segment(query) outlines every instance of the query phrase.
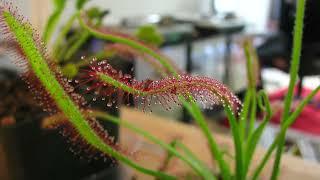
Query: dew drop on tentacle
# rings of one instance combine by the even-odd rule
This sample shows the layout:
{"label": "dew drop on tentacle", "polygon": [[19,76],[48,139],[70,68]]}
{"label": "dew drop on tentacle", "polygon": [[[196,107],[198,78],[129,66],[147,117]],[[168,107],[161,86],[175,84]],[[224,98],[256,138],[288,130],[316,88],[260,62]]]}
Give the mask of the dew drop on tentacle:
{"label": "dew drop on tentacle", "polygon": [[112,107],[112,103],[110,102],[108,102],[107,105],[107,107]]}

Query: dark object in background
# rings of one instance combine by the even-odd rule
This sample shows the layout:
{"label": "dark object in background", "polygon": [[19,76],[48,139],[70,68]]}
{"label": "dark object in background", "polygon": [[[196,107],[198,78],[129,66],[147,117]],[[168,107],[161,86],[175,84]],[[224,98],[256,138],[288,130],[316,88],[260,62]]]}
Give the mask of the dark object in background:
{"label": "dark object in background", "polygon": [[[45,130],[41,128],[41,120],[49,115],[42,111],[42,108],[33,99],[31,94],[25,84],[16,73],[9,70],[0,70],[0,86],[2,89],[0,92],[0,121],[5,117],[12,117],[14,120],[9,123],[2,123],[0,130],[0,139],[7,161],[1,163],[5,163],[8,168],[9,174],[9,178],[13,180],[67,180],[88,179],[96,180],[110,178],[117,179],[117,167],[112,160],[105,162],[101,159],[88,161],[85,157],[82,159],[76,156],[69,150],[70,146],[64,138],[55,130]],[[109,130],[110,135],[115,133]]]}
{"label": "dark object in background", "polygon": [[[279,33],[275,36],[270,37],[262,46],[258,47],[258,55],[261,62],[262,66],[273,67],[280,69],[287,72],[289,71],[291,57],[291,53],[293,38],[293,32],[296,7],[295,5],[295,1],[282,0],[281,2],[279,22]],[[320,5],[320,0],[307,0],[306,3],[306,8],[304,32],[303,39],[302,54],[299,74],[301,81],[299,85],[300,89],[298,94],[300,94],[302,87],[302,81],[304,76],[311,75],[316,75],[320,74],[320,34],[319,36],[320,28],[320,13],[319,9]]]}
{"label": "dark object in background", "polygon": [[[283,58],[286,62],[288,64],[287,68],[289,68],[289,62],[290,62],[293,37],[293,32],[295,16],[295,9],[296,11],[295,3],[296,1],[281,0],[280,12],[280,17],[278,17],[279,25],[279,33],[267,39],[265,43],[262,46],[258,47],[258,54],[262,61],[262,65],[271,66],[276,65],[272,61],[277,58]],[[320,51],[320,38],[319,34],[320,30],[320,13],[319,9],[320,5],[320,1],[308,0],[306,3],[306,9],[304,30],[303,41],[303,55],[301,63],[302,65],[301,67],[305,75],[308,70],[303,70],[312,67],[310,66],[304,66],[311,63],[314,63],[310,61],[319,61],[320,53],[315,51]],[[288,69],[281,69],[285,71],[288,71]],[[306,57],[303,56],[307,53]],[[317,46],[319,48],[314,48]]]}
{"label": "dark object in background", "polygon": [[[319,34],[320,30],[320,13],[319,9],[320,5],[320,1],[314,0],[307,0],[306,3],[306,8],[304,24],[304,31],[303,44],[307,44],[316,42],[320,42],[320,38]],[[280,20],[279,29],[288,36],[290,37],[289,40],[291,44],[292,39],[295,16],[296,8],[296,1],[294,0],[282,0],[280,12]]]}

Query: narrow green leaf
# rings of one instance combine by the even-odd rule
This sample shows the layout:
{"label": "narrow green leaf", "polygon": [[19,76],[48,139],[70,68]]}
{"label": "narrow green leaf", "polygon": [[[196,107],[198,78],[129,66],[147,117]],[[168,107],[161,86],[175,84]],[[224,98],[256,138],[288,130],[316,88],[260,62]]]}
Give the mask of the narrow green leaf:
{"label": "narrow green leaf", "polygon": [[107,120],[113,122],[113,123],[121,125],[139,134],[149,140],[157,144],[171,153],[175,156],[179,158],[186,163],[192,168],[201,176],[206,179],[214,179],[214,177],[212,173],[202,164],[198,163],[194,158],[188,156],[186,157],[182,155],[174,148],[170,145],[164,142],[153,136],[147,132],[131,124],[127,121],[124,121],[112,116],[102,112],[94,111],[92,114],[92,116],[103,118],[103,120]]}
{"label": "narrow green leaf", "polygon": [[264,118],[262,122],[258,127],[249,137],[247,142],[244,167],[245,168],[244,172],[247,173],[248,170],[256,148],[258,143],[265,128],[269,122],[272,116],[272,112],[269,100],[267,94],[262,89],[258,94],[258,104],[261,110],[265,112]]}
{"label": "narrow green leaf", "polygon": [[45,27],[43,35],[43,39],[45,43],[48,43],[50,41],[50,37],[51,38],[56,26],[57,25],[62,13],[64,9],[66,4],[66,0],[53,0],[54,2],[55,8],[53,12],[49,18]]}
{"label": "narrow green leaf", "polygon": [[243,158],[243,148],[242,143],[240,137],[240,131],[236,118],[233,113],[231,109],[227,104],[224,108],[225,111],[229,121],[231,128],[233,140],[235,148],[236,169],[236,176],[235,174],[236,179],[241,180],[245,179],[244,178],[244,174],[243,167],[244,163]]}
{"label": "narrow green leaf", "polygon": [[[302,47],[303,31],[304,24],[305,6],[306,0],[297,0],[297,6],[295,24],[294,32],[293,45],[292,58],[290,72],[290,81],[286,97],[285,98],[284,107],[281,120],[281,125],[283,125],[287,121],[291,107],[293,98],[294,90],[298,74],[300,61],[301,51]],[[281,161],[281,158],[285,141],[285,133],[284,133],[279,142],[276,155],[276,158],[274,162],[273,170],[271,179],[276,180],[279,174],[279,169]]]}
{"label": "narrow green leaf", "polygon": [[281,137],[285,136],[287,129],[294,123],[296,119],[300,114],[305,106],[311,101],[320,90],[320,86],[319,86],[311,92],[297,107],[296,109],[284,124],[281,128],[280,132],[279,133],[274,141],[267,151],[267,152],[264,156],[261,162],[257,168],[254,173],[253,180],[256,180],[259,176],[261,172],[270,158],[273,151],[277,146],[279,143]]}
{"label": "narrow green leaf", "polygon": [[76,2],[76,6],[77,10],[81,10],[88,1],[89,3],[89,0],[77,0]]}

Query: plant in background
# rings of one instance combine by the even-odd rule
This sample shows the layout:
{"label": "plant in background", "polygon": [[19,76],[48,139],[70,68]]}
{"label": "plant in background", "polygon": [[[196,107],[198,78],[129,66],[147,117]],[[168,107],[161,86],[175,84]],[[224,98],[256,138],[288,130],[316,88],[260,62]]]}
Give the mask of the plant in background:
{"label": "plant in background", "polygon": [[[39,99],[45,110],[50,111],[53,115],[50,125],[62,127],[64,133],[74,142],[80,144],[82,149],[92,155],[99,153],[110,156],[143,173],[151,175],[159,179],[177,179],[173,176],[159,170],[153,170],[142,167],[129,158],[128,154],[115,144],[98,122],[96,116],[120,125],[130,129],[164,148],[171,155],[167,157],[168,161],[173,157],[177,157],[190,166],[197,175],[204,179],[218,179],[217,174],[221,175],[222,179],[257,179],[270,158],[273,151],[277,148],[276,158],[272,175],[272,179],[277,179],[285,135],[288,128],[295,120],[305,106],[320,89],[320,85],[302,101],[294,111],[290,113],[293,90],[296,81],[300,58],[305,0],[298,0],[295,31],[290,84],[285,102],[285,109],[282,120],[280,132],[256,169],[251,174],[249,171],[254,153],[262,133],[271,118],[272,113],[268,98],[264,91],[256,92],[253,65],[256,60],[253,49],[248,42],[245,46],[245,50],[247,57],[248,81],[248,90],[243,105],[224,85],[213,79],[202,77],[195,77],[184,74],[171,64],[168,58],[159,53],[153,48],[133,38],[111,31],[97,29],[101,23],[100,17],[93,22],[88,11],[80,10],[83,3],[78,3],[79,10],[71,17],[59,36],[53,48],[59,49],[61,39],[69,30],[74,21],[78,20],[82,28],[80,38],[67,49],[77,49],[79,44],[85,43],[84,39],[90,36],[124,45],[150,57],[151,61],[161,67],[163,79],[157,81],[147,80],[140,82],[110,66],[107,61],[93,62],[88,71],[84,71],[85,77],[81,83],[92,85],[88,90],[96,91],[98,95],[111,98],[115,91],[119,90],[125,94],[129,94],[141,99],[144,107],[148,107],[150,103],[155,102],[161,104],[170,111],[170,102],[183,105],[193,117],[207,139],[212,158],[219,168],[219,172],[214,172],[186,147],[178,141],[170,144],[162,141],[132,124],[102,112],[88,109],[81,95],[74,93],[74,89],[59,71],[56,61],[51,60],[41,40],[32,29],[28,23],[20,18],[15,11],[5,3],[0,6],[0,14],[1,32],[11,41],[16,42],[17,46],[10,46],[17,56],[17,62],[24,68],[24,77]],[[209,108],[216,104],[222,104],[229,121],[235,149],[234,156],[235,171],[231,170],[231,164],[227,163],[223,153],[212,134],[197,103],[202,103]],[[261,124],[255,129],[255,123],[257,108],[261,109],[264,114]],[[53,25],[48,25],[50,30],[45,31],[44,39],[47,43]],[[51,19],[57,19],[60,15],[56,15]],[[56,24],[56,20],[51,20],[51,24]],[[54,52],[53,57],[58,58]]]}
{"label": "plant in background", "polygon": [[148,44],[153,45],[156,47],[160,46],[164,41],[164,39],[154,26],[150,25],[146,25],[142,26],[137,30],[135,34],[137,38],[143,41]]}
{"label": "plant in background", "polygon": [[[80,28],[82,27],[73,28],[77,23],[76,19],[81,11],[85,11],[86,16],[88,20],[95,28],[101,28],[102,22],[104,18],[109,12],[108,10],[102,10],[98,7],[93,7],[83,10],[85,6],[90,0],[76,0],[75,5],[75,10],[67,21],[63,25],[62,23],[61,29],[58,33],[57,38],[53,41],[52,46],[52,53],[53,57],[57,60],[58,64],[62,68],[62,72],[66,77],[70,78],[74,78],[79,73],[79,69],[88,66],[89,61],[79,61],[79,57],[78,59],[77,56],[82,47],[90,40],[92,36],[88,33],[86,29]],[[158,47],[163,43],[163,39],[162,35],[158,32],[155,27],[147,25],[149,26],[143,26],[139,28],[136,33],[136,37],[147,44],[151,46]],[[54,0],[55,10],[49,18],[47,25],[44,30],[43,39],[47,39],[45,42],[49,41],[53,33],[58,25],[58,21],[65,7],[65,1],[61,2],[56,0]],[[123,53],[114,53],[114,51],[123,50],[129,49],[127,52],[132,53],[130,50],[130,47],[121,47],[121,44],[107,44],[105,49],[103,49],[99,52],[92,55],[86,52],[87,59],[92,59],[93,57],[99,60],[107,58],[111,58],[116,54],[123,55]],[[133,54],[141,57],[146,60],[150,59],[147,55],[143,54],[137,54]]]}
{"label": "plant in background", "polygon": [[53,32],[54,34],[55,27],[58,23],[62,13],[65,7],[67,1],[63,0],[53,0],[54,7],[54,11],[52,15],[49,18],[46,25],[43,35],[43,41],[47,43],[49,43],[50,39],[50,37],[52,37]]}

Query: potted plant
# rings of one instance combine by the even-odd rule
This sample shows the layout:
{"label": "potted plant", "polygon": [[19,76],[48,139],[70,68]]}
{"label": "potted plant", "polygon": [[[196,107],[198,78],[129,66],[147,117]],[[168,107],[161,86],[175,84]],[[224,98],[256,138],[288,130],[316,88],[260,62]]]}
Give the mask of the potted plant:
{"label": "potted plant", "polygon": [[[53,112],[52,119],[44,126],[58,128],[64,136],[68,137],[72,145],[77,147],[88,156],[104,158],[109,156],[138,171],[153,176],[158,179],[177,179],[174,174],[167,174],[163,169],[155,170],[140,166],[131,159],[129,154],[115,143],[96,118],[112,122],[128,128],[157,144],[169,153],[168,160],[174,156],[190,166],[196,176],[203,179],[257,179],[268,161],[273,151],[277,149],[271,179],[277,179],[287,130],[305,106],[319,90],[320,85],[302,101],[293,112],[290,112],[293,95],[293,91],[299,67],[305,0],[298,0],[291,71],[291,78],[287,96],[284,103],[284,111],[280,131],[272,145],[268,150],[259,166],[250,173],[252,158],[262,133],[271,118],[272,113],[268,98],[264,91],[256,92],[252,67],[255,58],[249,45],[245,46],[247,61],[249,87],[243,105],[237,98],[226,86],[216,80],[204,77],[195,77],[183,73],[170,63],[166,57],[159,53],[155,49],[127,36],[112,31],[97,29],[85,12],[79,11],[75,16],[83,29],[92,36],[126,45],[129,48],[148,56],[148,60],[157,67],[163,76],[162,80],[153,80],[137,81],[130,75],[126,75],[112,67],[107,61],[93,61],[88,70],[83,73],[87,75],[81,82],[85,84],[89,83],[99,97],[103,96],[113,98],[117,91],[124,96],[133,96],[136,101],[141,103],[144,111],[148,110],[150,104],[155,102],[170,110],[171,106],[170,102],[182,105],[187,109],[206,137],[213,160],[217,164],[219,171],[215,172],[202,162],[189,149],[179,142],[166,143],[133,125],[107,113],[90,109],[85,106],[85,101],[74,89],[68,81],[63,79],[55,63],[49,60],[47,52],[36,37],[28,24],[22,22],[11,9],[5,5],[1,7],[0,16],[1,27],[7,38],[17,43],[18,49],[19,62],[23,63],[25,68],[25,79],[35,88],[35,92],[41,92],[38,96],[49,101],[49,110]],[[212,135],[197,103],[202,102],[206,108],[218,104],[223,106],[229,122],[235,149],[234,170],[232,172],[231,166],[225,159],[221,149]],[[259,127],[254,129],[257,107],[265,114]],[[177,150],[182,148],[182,152]]]}

